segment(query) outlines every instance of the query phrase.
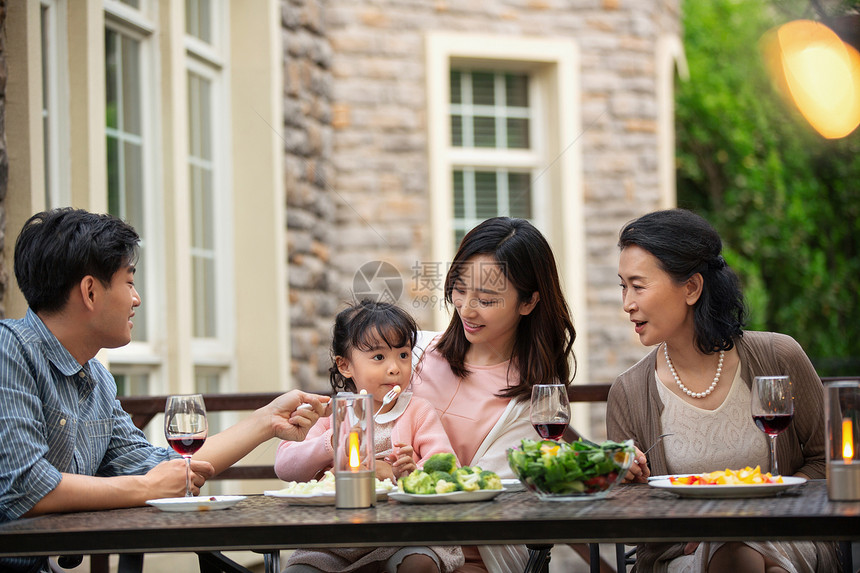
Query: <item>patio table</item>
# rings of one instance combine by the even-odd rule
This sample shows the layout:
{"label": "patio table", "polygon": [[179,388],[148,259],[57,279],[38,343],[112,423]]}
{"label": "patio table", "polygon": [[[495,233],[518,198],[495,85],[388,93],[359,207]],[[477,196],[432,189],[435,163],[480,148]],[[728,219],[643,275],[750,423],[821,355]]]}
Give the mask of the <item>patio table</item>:
{"label": "patio table", "polygon": [[627,543],[650,541],[743,540],[860,540],[860,502],[829,502],[824,480],[811,480],[799,488],[774,497],[750,499],[688,499],[641,484],[621,485],[604,500],[569,502],[542,502],[529,492],[505,492],[490,501],[452,504],[407,504],[388,500],[368,509],[336,509],[332,506],[297,506],[277,497],[250,496],[228,510],[172,514],[148,507],[23,518],[0,525],[0,556],[36,555],[254,550],[260,551],[333,546],[460,545],[486,544]]}

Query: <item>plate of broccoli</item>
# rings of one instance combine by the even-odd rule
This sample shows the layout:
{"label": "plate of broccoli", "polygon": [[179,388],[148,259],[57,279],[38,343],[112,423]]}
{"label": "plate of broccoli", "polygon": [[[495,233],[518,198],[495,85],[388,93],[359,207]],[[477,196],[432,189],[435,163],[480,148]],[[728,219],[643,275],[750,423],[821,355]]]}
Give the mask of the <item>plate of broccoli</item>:
{"label": "plate of broccoli", "polygon": [[502,481],[496,473],[476,466],[467,466],[457,467],[455,456],[451,453],[438,453],[428,458],[423,467],[398,480],[398,491],[390,492],[388,498],[407,503],[448,503],[481,501],[491,499],[504,491]]}

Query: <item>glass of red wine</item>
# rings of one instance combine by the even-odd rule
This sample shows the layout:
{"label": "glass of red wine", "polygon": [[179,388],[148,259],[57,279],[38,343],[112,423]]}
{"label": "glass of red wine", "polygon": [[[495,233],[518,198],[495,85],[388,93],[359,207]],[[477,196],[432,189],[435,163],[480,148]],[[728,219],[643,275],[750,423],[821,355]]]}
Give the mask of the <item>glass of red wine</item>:
{"label": "glass of red wine", "polygon": [[562,436],[570,421],[570,409],[566,385],[560,384],[536,384],[532,388],[530,411],[530,421],[539,435],[544,439],[559,440]]}
{"label": "glass of red wine", "polygon": [[177,395],[169,396],[166,404],[164,424],[166,438],[170,446],[186,460],[186,497],[192,497],[190,477],[190,461],[193,454],[202,447],[208,434],[208,424],[205,406],[201,393],[191,395]]}
{"label": "glass of red wine", "polygon": [[758,376],[754,378],[752,387],[751,410],[752,417],[757,427],[769,437],[770,471],[773,475],[779,475],[776,454],[776,437],[787,428],[793,418],[794,408],[790,380],[788,376]]}

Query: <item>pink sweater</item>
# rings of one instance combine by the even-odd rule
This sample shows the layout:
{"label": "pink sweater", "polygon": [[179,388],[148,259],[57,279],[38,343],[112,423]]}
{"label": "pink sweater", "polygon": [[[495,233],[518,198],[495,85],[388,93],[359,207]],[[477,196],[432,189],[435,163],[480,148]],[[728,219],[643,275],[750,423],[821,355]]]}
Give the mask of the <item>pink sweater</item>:
{"label": "pink sweater", "polygon": [[[435,408],[426,400],[412,396],[412,392],[403,392],[392,410],[388,414],[404,409],[396,418],[391,433],[391,443],[401,443],[411,445],[414,451],[414,460],[417,466],[421,467],[426,459],[436,453],[454,451]],[[332,468],[334,455],[332,445],[332,417],[320,418],[302,442],[283,441],[279,444],[274,467],[279,478],[285,481],[295,481],[304,482],[314,478],[319,472]]]}

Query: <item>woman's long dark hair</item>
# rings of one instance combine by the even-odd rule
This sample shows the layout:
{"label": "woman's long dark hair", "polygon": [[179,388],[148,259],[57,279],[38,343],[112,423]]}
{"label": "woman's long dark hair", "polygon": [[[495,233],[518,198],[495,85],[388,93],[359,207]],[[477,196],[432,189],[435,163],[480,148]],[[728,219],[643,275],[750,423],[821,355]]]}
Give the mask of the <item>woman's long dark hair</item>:
{"label": "woman's long dark hair", "polygon": [[343,376],[338,369],[336,357],[340,356],[348,358],[353,349],[368,351],[381,341],[391,348],[409,347],[410,351],[415,345],[417,337],[417,325],[413,318],[404,310],[390,303],[364,299],[343,310],[336,316],[332,334],[330,378],[331,386],[335,392],[341,391],[356,392],[357,388],[354,379]]}
{"label": "woman's long dark hair", "polygon": [[[517,290],[519,303],[531,302],[534,292],[539,293],[539,300],[532,312],[521,317],[517,328],[510,366],[519,370],[519,380],[498,393],[498,397],[517,398],[529,397],[533,384],[548,383],[562,383],[568,386],[572,379],[571,360],[575,374],[576,361],[572,351],[576,335],[569,309],[562,292],[552,250],[543,235],[528,220],[503,217],[487,219],[474,228],[463,239],[445,279],[445,301],[452,304],[452,292],[465,264],[476,255],[489,255],[499,264],[511,285]],[[459,314],[455,312],[448,326],[436,347],[458,377],[469,375],[464,359],[469,346]]]}
{"label": "woman's long dark hair", "polygon": [[694,340],[700,351],[707,354],[723,350],[731,350],[734,346],[734,339],[742,336],[746,318],[746,307],[738,278],[722,257],[722,241],[715,229],[702,217],[684,209],[672,209],[649,213],[626,224],[620,234],[618,245],[621,250],[632,245],[638,246],[656,257],[662,270],[668,273],[677,284],[682,284],[697,273],[701,273],[703,280],[702,293],[694,307]]}

